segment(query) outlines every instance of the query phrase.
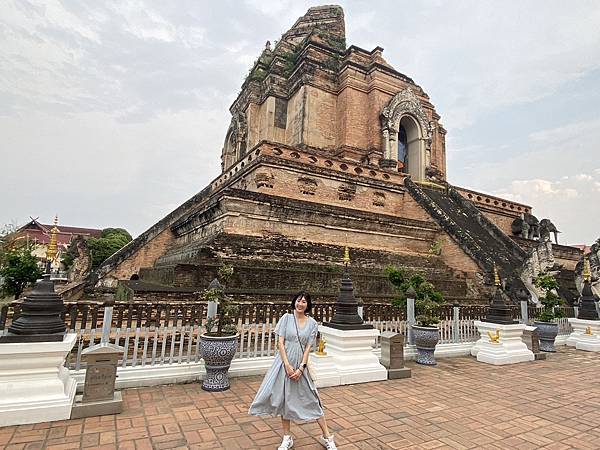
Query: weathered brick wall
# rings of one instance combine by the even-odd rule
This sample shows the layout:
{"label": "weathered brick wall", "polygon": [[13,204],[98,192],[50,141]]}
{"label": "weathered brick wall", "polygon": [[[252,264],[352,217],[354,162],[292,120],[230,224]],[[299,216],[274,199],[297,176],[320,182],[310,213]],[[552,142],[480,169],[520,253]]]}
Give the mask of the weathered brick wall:
{"label": "weathered brick wall", "polygon": [[[358,148],[367,149],[369,142],[369,116],[366,109],[369,103],[367,94],[347,87],[338,94],[337,112],[338,124],[337,128],[338,146],[346,146]],[[381,150],[380,144],[377,149]]]}
{"label": "weathered brick wall", "polygon": [[440,255],[446,265],[460,271],[466,272],[471,274],[470,277],[481,271],[477,264],[468,256],[464,252],[456,242],[449,236],[445,233],[440,233],[436,239],[441,245],[441,251]]}
{"label": "weathered brick wall", "polygon": [[123,261],[104,276],[105,280],[113,279],[114,280],[128,280],[134,274],[139,274],[140,269],[144,267],[152,267],[158,258],[164,254],[175,242],[174,236],[168,227],[144,245],[135,253]]}
{"label": "weathered brick wall", "polygon": [[247,184],[247,189],[253,191],[327,205],[331,205],[360,210],[431,222],[430,217],[403,189],[395,186],[373,186],[368,180],[329,178],[324,174],[311,173],[304,171],[281,168],[272,168],[266,169],[258,167],[248,174],[249,179],[256,178],[256,173],[265,173],[267,170],[272,177],[272,188],[264,185],[258,186],[256,182]]}

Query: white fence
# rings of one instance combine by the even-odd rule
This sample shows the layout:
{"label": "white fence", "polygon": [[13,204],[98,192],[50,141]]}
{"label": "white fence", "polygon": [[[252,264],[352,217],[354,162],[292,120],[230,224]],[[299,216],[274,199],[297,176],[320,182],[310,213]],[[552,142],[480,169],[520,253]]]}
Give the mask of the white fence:
{"label": "white fence", "polygon": [[[196,363],[200,361],[199,344],[198,336],[205,331],[204,326],[194,325],[179,325],[165,327],[111,328],[108,341],[124,348],[123,358],[120,362],[120,367],[155,366],[162,366],[171,364]],[[263,323],[249,323],[237,324],[240,332],[238,349],[234,359],[248,359],[274,356],[276,350],[275,329],[275,321]],[[463,319],[458,321],[446,320],[439,322],[440,336],[440,344],[474,342],[479,338],[472,320]],[[84,328],[74,330],[77,334],[77,344],[67,361],[67,368],[78,370],[86,366],[81,357],[84,349],[100,342],[102,330],[98,328]],[[370,323],[381,332],[390,331],[406,335],[407,329],[407,321],[376,321]],[[379,338],[372,344],[375,349],[379,347]]]}

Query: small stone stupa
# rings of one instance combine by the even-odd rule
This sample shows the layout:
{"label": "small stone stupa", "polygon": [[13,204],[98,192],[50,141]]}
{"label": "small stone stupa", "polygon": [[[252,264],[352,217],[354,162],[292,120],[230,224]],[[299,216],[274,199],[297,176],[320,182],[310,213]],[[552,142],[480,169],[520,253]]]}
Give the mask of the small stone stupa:
{"label": "small stone stupa", "polygon": [[4,387],[0,387],[0,426],[19,425],[70,419],[77,382],[64,365],[65,359],[76,343],[76,333],[65,333],[66,328],[61,315],[64,309],[63,299],[54,291],[54,283],[50,278],[51,263],[57,255],[57,218],[51,233],[47,254],[46,273],[41,280],[37,281],[33,291],[24,299],[20,316],[9,326],[8,334],[0,338],[0,378]]}
{"label": "small stone stupa", "polygon": [[505,295],[504,295],[500,278],[496,267],[494,264],[494,275],[495,293],[489,306],[485,322],[509,325],[515,323],[512,317],[512,310],[509,304],[507,304]]}
{"label": "small stone stupa", "polygon": [[353,283],[350,277],[348,267],[350,263],[349,251],[348,247],[345,247],[344,260],[344,271],[342,277],[339,295],[334,308],[334,314],[330,322],[323,323],[323,326],[343,330],[354,330],[373,329],[372,325],[364,323],[363,319],[358,313],[358,302],[355,297]]}
{"label": "small stone stupa", "polygon": [[589,259],[584,257],[583,281],[584,281],[579,303],[579,310],[577,318],[569,318],[568,320],[573,330],[567,339],[566,345],[574,347],[579,350],[600,352],[600,319],[596,307],[596,303],[599,299],[594,295],[591,286],[591,272]]}
{"label": "small stone stupa", "polygon": [[381,332],[365,323],[358,313],[358,303],[354,296],[352,282],[349,275],[349,268],[350,260],[348,247],[346,247],[344,257],[344,272],[342,276],[340,292],[335,308],[332,320],[319,326],[321,337],[327,344],[327,352],[318,354],[311,353],[310,358],[311,372],[314,376],[317,387],[332,386],[386,380],[387,376],[387,369],[380,363],[378,358],[373,352],[373,344]]}
{"label": "small stone stupa", "polygon": [[476,357],[478,361],[496,365],[503,365],[535,360],[535,356],[523,341],[522,337],[527,325],[516,323],[512,318],[511,308],[506,302],[501,282],[496,266],[494,265],[495,292],[489,307],[488,313],[485,321],[475,321],[474,324],[481,336],[471,350],[471,354]]}

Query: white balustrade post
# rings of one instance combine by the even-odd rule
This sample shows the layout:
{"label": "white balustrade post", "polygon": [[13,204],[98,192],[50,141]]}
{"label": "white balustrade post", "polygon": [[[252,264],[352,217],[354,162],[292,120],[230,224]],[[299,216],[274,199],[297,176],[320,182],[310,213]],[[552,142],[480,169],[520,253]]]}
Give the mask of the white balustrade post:
{"label": "white balustrade post", "polygon": [[521,312],[521,323],[522,323],[527,325],[529,321],[528,314],[528,301],[526,300],[521,300],[520,304]]}
{"label": "white balustrade post", "polygon": [[110,339],[110,332],[112,323],[113,309],[112,303],[107,303],[104,309],[103,324],[102,333],[101,337],[100,344],[105,344],[109,343]]}
{"label": "white balustrade post", "polygon": [[577,318],[578,316],[578,308],[579,310],[578,306],[575,306],[573,307],[574,311],[574,317]]}
{"label": "white balustrade post", "polygon": [[453,306],[453,321],[452,338],[454,343],[459,343],[460,341],[459,328],[459,322],[460,306],[457,302]]}
{"label": "white balustrade post", "polygon": [[408,296],[407,301],[407,321],[408,345],[414,345],[414,335],[412,327],[416,322],[415,315],[415,299]]}

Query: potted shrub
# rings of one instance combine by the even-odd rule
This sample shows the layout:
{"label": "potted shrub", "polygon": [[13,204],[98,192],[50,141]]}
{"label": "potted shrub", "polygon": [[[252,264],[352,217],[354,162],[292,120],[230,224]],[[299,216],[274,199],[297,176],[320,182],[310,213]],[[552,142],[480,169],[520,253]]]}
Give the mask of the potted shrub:
{"label": "potted shrub", "polygon": [[237,350],[238,342],[238,334],[235,320],[240,306],[233,304],[233,299],[225,294],[223,285],[219,282],[219,278],[224,283],[233,275],[233,266],[224,265],[219,268],[218,279],[213,280],[207,289],[202,292],[201,298],[208,302],[215,302],[217,306],[216,316],[207,318],[206,332],[200,336],[200,352],[205,364],[206,376],[202,384],[202,389],[215,392],[227,390],[230,386],[228,372],[231,362]]}
{"label": "potted shrub", "polygon": [[537,326],[540,344],[540,351],[551,352],[555,352],[554,342],[558,332],[558,324],[555,320],[564,316],[561,310],[556,308],[563,303],[561,298],[556,294],[559,284],[553,275],[542,273],[534,280],[534,284],[544,292],[544,296],[539,298],[542,305],[542,310],[534,322],[534,326]]}
{"label": "potted shrub", "polygon": [[415,299],[415,319],[417,324],[412,327],[417,353],[416,362],[425,365],[436,365],[434,354],[435,348],[439,339],[439,329],[437,325],[439,318],[437,314],[440,305],[444,302],[443,295],[435,289],[434,285],[418,274],[409,275],[408,271],[403,268],[387,267],[386,272],[390,281],[398,291],[398,297],[391,302],[396,306],[405,307],[408,297]]}

